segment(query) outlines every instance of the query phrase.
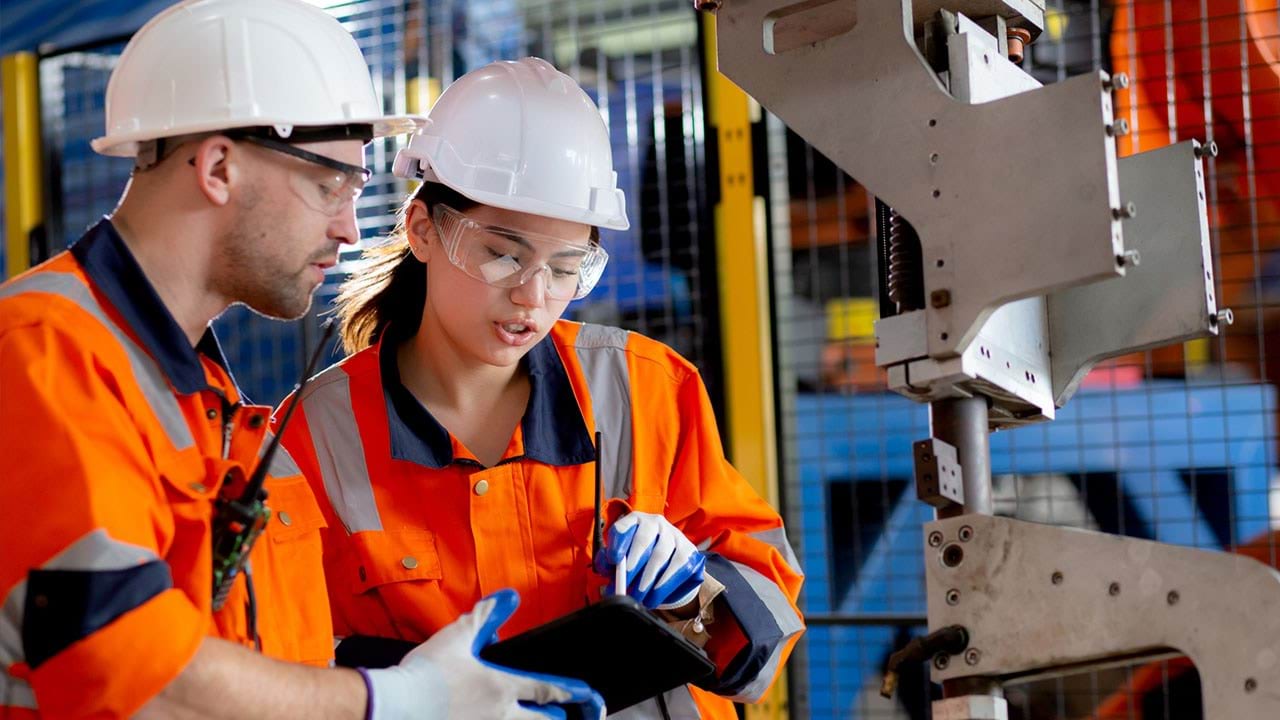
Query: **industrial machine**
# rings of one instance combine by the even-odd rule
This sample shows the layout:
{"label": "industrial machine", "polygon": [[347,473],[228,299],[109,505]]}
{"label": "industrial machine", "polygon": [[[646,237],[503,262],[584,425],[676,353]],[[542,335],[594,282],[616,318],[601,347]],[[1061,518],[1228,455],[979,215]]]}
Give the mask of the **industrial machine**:
{"label": "industrial machine", "polygon": [[1127,119],[1115,117],[1113,94],[1127,88],[1127,78],[1098,71],[1044,87],[1015,63],[1045,26],[1044,0],[694,0],[699,9],[717,13],[718,69],[876,196],[881,285],[876,356],[893,390],[930,405],[931,436],[913,447],[918,495],[937,509],[937,519],[924,527],[929,633],[891,660],[928,659],[944,693],[932,716],[949,720],[995,720],[1008,717],[1001,683],[1179,654],[1189,656],[1201,675],[1205,718],[1280,718],[1280,573],[1249,558],[1003,518],[992,515],[989,432],[1053,419],[1097,361],[1140,350],[1215,334],[1232,313],[1218,308],[1209,244],[1202,159],[1217,148],[1190,141],[1119,159],[1115,140],[1129,131]]}

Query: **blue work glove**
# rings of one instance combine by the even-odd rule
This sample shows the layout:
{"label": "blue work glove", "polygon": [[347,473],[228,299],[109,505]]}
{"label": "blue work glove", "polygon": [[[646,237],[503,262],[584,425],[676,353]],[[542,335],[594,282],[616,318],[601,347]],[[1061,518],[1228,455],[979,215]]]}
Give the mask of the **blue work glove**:
{"label": "blue work glove", "polygon": [[610,528],[602,560],[598,564],[598,571],[615,578],[607,590],[614,595],[624,591],[617,587],[622,574],[625,570],[625,593],[650,609],[674,609],[684,606],[696,597],[703,582],[706,558],[685,535],[661,515],[633,511],[618,519]]}
{"label": "blue work glove", "polygon": [[576,706],[588,720],[604,720],[605,708],[602,698],[582,681],[505,668],[478,658],[480,649],[497,641],[497,631],[512,615],[520,601],[515,590],[504,589],[480,600],[471,611],[445,627],[406,655],[399,665],[383,669],[361,670],[369,687],[369,720],[407,720],[411,718],[425,718],[429,720],[469,720],[480,718],[499,720],[542,720],[546,718],[565,718],[565,706]]}

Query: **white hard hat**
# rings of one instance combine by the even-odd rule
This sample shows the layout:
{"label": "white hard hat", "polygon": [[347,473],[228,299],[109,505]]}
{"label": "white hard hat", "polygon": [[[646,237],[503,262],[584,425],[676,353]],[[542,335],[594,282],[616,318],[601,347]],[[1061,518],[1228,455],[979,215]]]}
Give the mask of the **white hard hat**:
{"label": "white hard hat", "polygon": [[620,230],[628,229],[624,193],[617,187],[608,132],[598,109],[577,83],[544,60],[530,57],[515,61],[495,62],[465,74],[446,89],[429,113],[426,124],[396,156],[392,172],[399,177],[438,182],[479,203],[527,213]]}
{"label": "white hard hat", "polygon": [[319,8],[298,0],[187,0],[156,15],[132,36],[110,77],[106,97],[106,136],[92,140],[92,148],[103,155],[129,157],[137,156],[140,142],[197,133],[245,127],[272,127],[280,137],[289,137],[295,127],[371,126],[373,137],[411,132],[422,123],[421,117],[384,115],[371,83],[368,67],[354,39],[338,21]]}

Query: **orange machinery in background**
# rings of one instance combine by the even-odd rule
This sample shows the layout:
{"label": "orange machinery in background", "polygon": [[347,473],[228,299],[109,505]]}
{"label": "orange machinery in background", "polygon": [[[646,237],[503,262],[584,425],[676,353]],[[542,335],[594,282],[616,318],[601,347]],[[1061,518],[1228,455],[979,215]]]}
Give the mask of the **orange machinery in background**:
{"label": "orange machinery in background", "polygon": [[[1116,2],[1110,42],[1113,72],[1129,74],[1130,90],[1117,94],[1116,117],[1129,121],[1130,133],[1118,142],[1121,156],[1192,138],[1215,141],[1221,151],[1207,177],[1209,216],[1222,295],[1218,306],[1233,308],[1237,324],[1225,332],[1225,353],[1218,359],[1263,379],[1280,378],[1280,314],[1269,309],[1280,299],[1280,29],[1275,0],[1206,0],[1200,1],[1131,0]],[[1181,375],[1184,348],[1177,346],[1151,352],[1156,375]]]}

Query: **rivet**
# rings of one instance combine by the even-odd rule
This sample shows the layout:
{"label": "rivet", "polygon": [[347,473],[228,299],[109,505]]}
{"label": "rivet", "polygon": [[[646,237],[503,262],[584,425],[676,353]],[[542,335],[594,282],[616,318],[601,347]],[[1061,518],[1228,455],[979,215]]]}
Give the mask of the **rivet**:
{"label": "rivet", "polygon": [[474,489],[475,494],[479,496],[486,494],[489,488],[489,484],[487,480],[481,479],[475,484]]}
{"label": "rivet", "polygon": [[281,523],[286,526],[290,526],[292,523],[292,519],[288,512],[281,511],[278,516]]}
{"label": "rivet", "polygon": [[412,570],[418,567],[418,563],[417,559],[411,556],[405,556],[401,562],[404,568]]}
{"label": "rivet", "polygon": [[[199,493],[204,493],[207,491],[207,487],[203,483],[199,482],[193,482],[189,484],[189,488],[193,491]],[[229,482],[229,475],[228,480]]]}

